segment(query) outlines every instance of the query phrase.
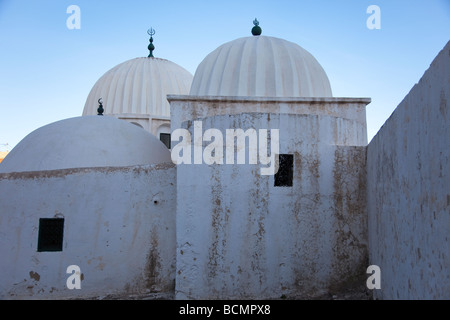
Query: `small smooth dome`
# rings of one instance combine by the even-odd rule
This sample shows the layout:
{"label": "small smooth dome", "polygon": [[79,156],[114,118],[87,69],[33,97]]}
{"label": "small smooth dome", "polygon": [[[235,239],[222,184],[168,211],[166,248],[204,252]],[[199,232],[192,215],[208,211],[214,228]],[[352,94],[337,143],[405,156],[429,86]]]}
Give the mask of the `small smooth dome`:
{"label": "small smooth dome", "polygon": [[332,93],[329,80],[324,70],[315,58],[307,51],[298,45],[282,39],[265,36],[251,36],[237,39],[222,45],[208,55],[201,63],[196,70],[189,95],[208,96],[256,96],[279,97],[331,97]]}
{"label": "small smooth dome", "polygon": [[6,158],[0,164],[0,173],[13,172],[52,170],[60,169],[90,167],[126,166],[152,164],[156,164],[171,161],[170,152],[163,143],[151,134],[140,128],[125,121],[108,116],[82,116],[58,121],[42,127],[32,132],[13,148]]}
{"label": "small smooth dome", "polygon": [[189,93],[193,77],[187,70],[176,64],[168,60],[157,58],[142,57],[129,60],[120,64],[106,72],[94,85],[89,94],[84,107],[82,115],[97,115],[98,102],[99,98],[102,98],[105,110],[104,114],[147,114],[155,116],[170,116],[170,105],[165,97],[169,94],[178,94],[183,95]]}

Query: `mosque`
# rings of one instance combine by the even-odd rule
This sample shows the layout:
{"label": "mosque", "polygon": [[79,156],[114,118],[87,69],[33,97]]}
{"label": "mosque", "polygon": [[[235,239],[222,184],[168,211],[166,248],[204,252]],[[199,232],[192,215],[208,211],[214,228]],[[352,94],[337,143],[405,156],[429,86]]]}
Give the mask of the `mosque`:
{"label": "mosque", "polygon": [[[0,162],[0,253],[0,299],[88,299],[97,297],[152,296],[174,299],[312,299],[335,293],[356,284],[365,287],[369,265],[377,265],[381,271],[380,284],[369,292],[374,299],[450,299],[449,253],[450,207],[449,151],[450,41],[369,144],[367,140],[366,110],[371,98],[334,97],[326,72],[315,58],[297,43],[265,35],[255,18],[251,36],[235,39],[220,46],[204,58],[193,75],[174,62],[154,57],[153,29],[149,30],[149,56],[128,60],[107,71],[94,85],[88,96],[81,116],[50,123],[30,133]],[[272,174],[263,175],[260,170],[269,163],[251,162],[253,132],[267,133],[265,143],[259,138],[256,148],[260,155],[270,149],[277,168]],[[181,144],[226,157],[232,161],[198,162],[195,152],[183,154],[189,161],[174,162],[174,150]],[[247,142],[243,148],[215,143],[231,129],[238,133],[231,140]],[[179,128],[189,133],[193,140],[173,136]],[[69,279],[77,280],[80,286],[73,288]],[[238,162],[240,151],[247,161]]]}

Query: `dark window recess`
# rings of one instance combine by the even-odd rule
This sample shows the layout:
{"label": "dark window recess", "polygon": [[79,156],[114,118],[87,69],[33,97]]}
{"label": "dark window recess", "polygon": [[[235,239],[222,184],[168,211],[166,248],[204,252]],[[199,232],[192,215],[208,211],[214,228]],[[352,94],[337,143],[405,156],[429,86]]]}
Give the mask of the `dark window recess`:
{"label": "dark window recess", "polygon": [[172,148],[171,147],[171,135],[168,133],[160,133],[160,140],[165,144],[168,149]]}
{"label": "dark window recess", "polygon": [[63,238],[64,224],[64,218],[41,218],[39,221],[38,247],[37,252],[53,251],[62,251]]}
{"label": "dark window recess", "polygon": [[274,186],[277,187],[291,187],[293,184],[293,155],[291,154],[280,154],[279,157],[279,167],[278,171],[275,175],[274,180]]}

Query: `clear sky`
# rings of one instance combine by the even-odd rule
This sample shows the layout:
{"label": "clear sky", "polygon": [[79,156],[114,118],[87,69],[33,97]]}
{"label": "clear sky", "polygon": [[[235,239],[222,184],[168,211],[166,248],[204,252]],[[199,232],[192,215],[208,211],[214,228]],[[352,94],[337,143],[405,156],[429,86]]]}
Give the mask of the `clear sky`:
{"label": "clear sky", "polygon": [[[372,103],[367,106],[368,137],[370,141],[389,116],[427,69],[434,58],[450,39],[450,0],[257,0],[196,1],[184,0],[144,1],[69,0],[0,0],[0,152],[6,143],[13,147],[30,132],[49,123],[71,117],[80,116],[90,89],[104,73],[118,64],[127,60],[148,55],[148,28],[153,27],[156,31],[154,38],[155,56],[173,61],[194,74],[197,66],[206,55],[222,44],[240,37],[250,36],[253,18],[258,18],[264,35],[278,37],[297,43],[314,55],[327,73],[335,97],[371,97]],[[65,21],[72,15],[66,11],[71,4],[80,7],[80,29],[69,29]],[[369,29],[365,22],[373,15],[366,11],[371,4],[380,7],[380,29]]]}

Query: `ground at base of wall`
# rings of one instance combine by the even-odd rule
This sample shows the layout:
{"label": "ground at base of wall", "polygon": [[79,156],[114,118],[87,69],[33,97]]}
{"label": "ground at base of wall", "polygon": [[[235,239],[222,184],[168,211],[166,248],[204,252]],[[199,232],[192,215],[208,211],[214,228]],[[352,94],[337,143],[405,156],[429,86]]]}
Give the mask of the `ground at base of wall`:
{"label": "ground at base of wall", "polygon": [[[276,300],[372,300],[372,294],[373,293],[359,290],[347,290],[343,292],[333,293],[328,293],[323,295],[311,297],[283,297]],[[110,295],[94,297],[83,299],[79,300],[174,300],[174,295],[170,294],[142,294],[140,295]]]}
{"label": "ground at base of wall", "polygon": [[329,293],[313,297],[306,298],[304,297],[298,299],[309,300],[373,300],[373,295],[371,291],[372,290],[357,288],[351,288],[337,292]]}
{"label": "ground at base of wall", "polygon": [[[341,290],[332,292],[328,292],[320,295],[314,296],[303,296],[283,297],[275,300],[373,300],[373,292],[365,287],[357,286],[359,287],[354,286]],[[93,297],[84,299],[85,300],[175,300],[175,294],[165,293],[148,293],[146,294],[115,295],[109,295]]]}
{"label": "ground at base of wall", "polygon": [[[366,276],[362,275],[344,284],[337,286],[333,289],[326,290],[320,293],[313,295],[282,296],[277,299],[268,299],[271,300],[373,300],[373,290],[368,289],[366,285]],[[69,299],[72,300],[175,300],[175,292],[146,292],[148,293],[124,294],[108,294],[100,296],[95,296],[84,298]],[[266,300],[256,298],[254,299],[236,299],[239,300]]]}

